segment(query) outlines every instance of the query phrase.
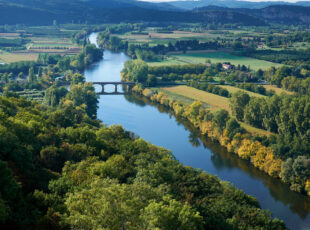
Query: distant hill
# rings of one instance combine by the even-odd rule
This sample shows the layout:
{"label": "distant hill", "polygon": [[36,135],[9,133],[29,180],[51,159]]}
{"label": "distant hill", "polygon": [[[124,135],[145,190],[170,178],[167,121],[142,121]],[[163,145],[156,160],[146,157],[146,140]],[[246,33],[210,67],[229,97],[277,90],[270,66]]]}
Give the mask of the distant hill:
{"label": "distant hill", "polygon": [[52,24],[55,19],[58,23],[75,22],[102,23],[107,22],[111,23],[126,22],[201,22],[206,23],[210,22],[235,23],[246,25],[264,25],[264,22],[251,16],[236,12],[219,12],[218,14],[201,12],[187,11],[189,12],[178,11],[178,9],[167,4],[161,4],[149,3],[132,0],[0,0],[1,24],[20,24],[37,25]]}
{"label": "distant hill", "polygon": [[226,23],[234,23],[242,25],[254,25],[256,26],[265,25],[271,22],[295,24],[309,24],[309,7],[287,6],[283,5],[277,6],[272,6],[261,9],[233,8],[226,8],[215,6],[203,7],[188,11],[181,10],[169,4],[164,3],[158,4],[133,0],[0,0],[0,6],[1,24],[15,24],[38,25],[51,25],[55,19],[59,23],[67,23],[72,22],[79,23],[108,23],[131,22],[194,22],[209,23],[213,22],[225,24]]}
{"label": "distant hill", "polygon": [[203,12],[207,14],[214,11],[219,12],[236,12],[241,13],[265,20],[267,23],[292,24],[301,24],[310,25],[310,7],[297,6],[287,5],[274,5],[270,6],[260,9],[236,8],[230,8],[214,6],[210,6],[199,8],[194,9],[193,11],[199,13]]}
{"label": "distant hill", "polygon": [[170,3],[168,3],[176,7],[188,10],[193,10],[191,9],[198,8],[208,6],[216,6],[232,8],[241,8],[258,9],[263,8],[274,5],[288,5],[297,6],[295,5],[302,6],[309,6],[310,8],[310,2],[308,1],[304,1],[293,3],[291,3],[283,1],[278,1],[256,2],[244,1],[232,0],[190,0],[186,1],[174,1]]}

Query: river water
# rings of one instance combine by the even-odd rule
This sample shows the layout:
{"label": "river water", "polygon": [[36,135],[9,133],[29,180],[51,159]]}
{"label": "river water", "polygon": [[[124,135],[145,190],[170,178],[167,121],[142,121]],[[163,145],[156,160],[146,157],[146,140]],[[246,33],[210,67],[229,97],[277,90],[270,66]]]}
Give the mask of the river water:
{"label": "river water", "polygon": [[[283,184],[278,180],[272,178],[258,170],[245,161],[240,159],[236,156],[227,152],[224,148],[202,136],[187,122],[178,120],[165,109],[161,106],[150,104],[139,97],[126,95],[101,95],[99,101],[98,118],[108,125],[116,124],[120,124],[126,129],[135,133],[144,139],[156,145],[171,150],[176,158],[185,165],[201,169],[211,174],[216,175],[221,179],[230,182],[247,193],[256,197],[263,208],[271,211],[274,217],[284,220],[288,227],[295,230],[310,230],[310,198],[300,194],[290,191],[288,186]],[[87,69],[84,74],[88,82],[97,81],[120,81],[120,74],[125,62],[130,59],[123,53],[113,53],[109,51],[105,51],[103,60]],[[97,33],[92,33],[89,38],[92,44],[96,44]],[[105,91],[114,92],[114,85],[105,86]]]}

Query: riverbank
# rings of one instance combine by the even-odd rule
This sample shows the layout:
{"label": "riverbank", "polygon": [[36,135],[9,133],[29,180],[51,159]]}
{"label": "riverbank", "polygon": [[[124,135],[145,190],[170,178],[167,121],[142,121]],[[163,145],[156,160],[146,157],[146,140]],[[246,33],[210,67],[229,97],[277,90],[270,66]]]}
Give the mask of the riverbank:
{"label": "riverbank", "polygon": [[[242,159],[249,161],[253,166],[266,173],[270,176],[281,180],[281,174],[282,160],[276,157],[273,149],[264,143],[265,139],[264,135],[254,135],[241,127],[236,121],[233,121],[229,114],[225,114],[224,111],[215,113],[215,118],[214,113],[210,113],[210,109],[205,107],[201,102],[192,100],[192,103],[183,103],[179,98],[163,92],[150,89],[143,89],[139,87],[136,87],[132,90],[136,93],[145,97],[149,100],[163,105],[173,110],[175,115],[185,118],[193,125],[200,130],[201,133],[217,141],[222,146],[226,148],[228,152],[236,154]],[[305,194],[310,195],[309,189],[310,185],[310,178],[301,192]],[[221,119],[225,121],[221,121],[217,121],[217,119]]]}
{"label": "riverbank", "polygon": [[[254,167],[247,161],[241,159],[238,155],[227,152],[225,147],[220,146],[217,141],[213,141],[205,136],[200,135],[201,131],[197,129],[189,122],[182,118],[176,118],[172,110],[167,107],[156,102],[151,103],[148,98],[132,94],[130,95],[108,95],[100,96],[97,117],[107,125],[120,124],[126,129],[135,133],[145,140],[158,146],[161,146],[172,151],[176,159],[185,165],[200,169],[213,175],[217,175],[221,180],[228,181],[244,191],[248,194],[257,198],[262,208],[270,211],[274,217],[284,220],[287,225],[290,229],[294,229],[309,230],[310,216],[310,197],[291,191],[287,185]],[[130,58],[123,53],[117,53],[105,50],[103,60],[92,66],[84,73],[87,82],[104,81],[120,81],[120,75],[125,63]],[[94,33],[89,37],[92,44],[96,44],[96,34]],[[115,88],[107,86],[106,90],[112,92]],[[188,101],[190,105],[194,101],[190,99]]]}

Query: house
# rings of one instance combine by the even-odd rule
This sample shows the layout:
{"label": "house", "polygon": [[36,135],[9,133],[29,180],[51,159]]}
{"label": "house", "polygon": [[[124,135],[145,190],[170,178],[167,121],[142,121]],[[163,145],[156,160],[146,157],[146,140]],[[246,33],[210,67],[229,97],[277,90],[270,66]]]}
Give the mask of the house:
{"label": "house", "polygon": [[222,64],[222,68],[226,70],[230,70],[231,69],[231,65],[229,64]]}

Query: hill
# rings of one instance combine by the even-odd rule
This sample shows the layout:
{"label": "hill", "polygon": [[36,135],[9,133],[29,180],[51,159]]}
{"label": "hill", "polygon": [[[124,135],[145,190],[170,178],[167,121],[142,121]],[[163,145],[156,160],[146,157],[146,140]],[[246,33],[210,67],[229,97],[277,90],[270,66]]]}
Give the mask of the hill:
{"label": "hill", "polygon": [[236,8],[230,8],[214,6],[210,6],[198,8],[194,9],[193,11],[198,13],[202,13],[209,14],[212,12],[234,12],[262,19],[267,23],[293,24],[301,24],[310,25],[310,7],[297,6],[287,5],[273,5],[275,6],[270,6],[260,9]]}
{"label": "hill", "polygon": [[69,0],[65,1],[59,0],[0,0],[1,24],[51,25],[55,19],[59,23],[71,23],[72,21],[76,23],[108,23],[131,22],[175,22],[198,23],[220,23],[224,24],[231,23],[250,26],[259,26],[274,22],[286,24],[310,24],[310,7],[279,5],[271,6],[260,9],[236,8],[211,7],[211,6],[199,8],[189,11],[183,11],[169,4],[163,3],[150,3],[133,0]]}
{"label": "hill", "polygon": [[304,6],[310,6],[310,2],[308,1],[304,1],[293,3],[291,3],[283,1],[278,1],[256,2],[245,1],[231,0],[195,0],[189,1],[191,0],[187,1],[174,1],[170,3],[172,5],[176,7],[188,10],[193,10],[191,9],[198,8],[208,6],[216,6],[234,8],[243,8],[258,9],[263,8],[274,5],[286,5],[297,6],[295,5]]}
{"label": "hill", "polygon": [[1,24],[16,24],[39,25],[51,25],[55,19],[59,23],[78,22],[99,23],[139,22],[201,22],[206,23],[211,22],[232,23],[236,23],[244,25],[264,25],[264,22],[248,15],[242,14],[238,12],[218,12],[218,14],[211,12],[207,14],[202,12],[187,11],[189,12],[180,11],[168,4],[160,4],[140,2],[133,0],[126,1],[124,0],[106,0],[102,1],[98,0],[70,0],[66,1],[56,0],[49,0],[45,1],[39,0],[0,0],[0,12],[3,19]]}

